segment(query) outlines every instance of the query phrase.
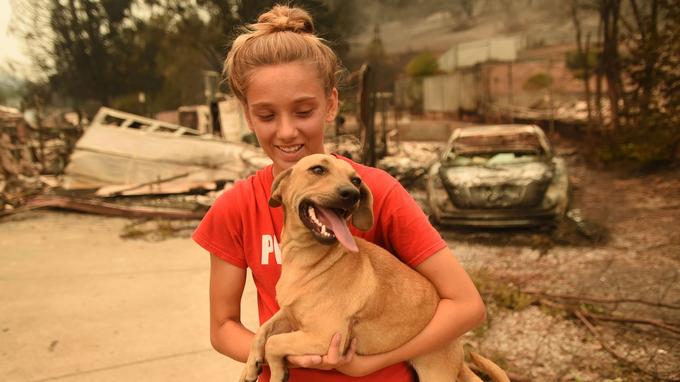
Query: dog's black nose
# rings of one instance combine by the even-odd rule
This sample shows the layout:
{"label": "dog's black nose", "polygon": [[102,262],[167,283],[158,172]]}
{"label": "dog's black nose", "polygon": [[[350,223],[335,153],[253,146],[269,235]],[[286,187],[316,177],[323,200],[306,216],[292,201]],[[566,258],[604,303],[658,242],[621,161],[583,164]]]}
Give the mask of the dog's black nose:
{"label": "dog's black nose", "polygon": [[353,204],[357,202],[358,201],[360,197],[360,193],[359,192],[356,188],[352,187],[339,187],[337,191],[340,197],[343,201],[348,202]]}

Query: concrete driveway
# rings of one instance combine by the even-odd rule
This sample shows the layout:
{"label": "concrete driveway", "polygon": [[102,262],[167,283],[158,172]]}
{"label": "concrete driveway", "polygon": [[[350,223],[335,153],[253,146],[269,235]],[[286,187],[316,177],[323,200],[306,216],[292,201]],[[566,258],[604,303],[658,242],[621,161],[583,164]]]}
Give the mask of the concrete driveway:
{"label": "concrete driveway", "polygon": [[[89,381],[233,381],[240,375],[241,365],[215,352],[209,343],[208,318],[208,255],[188,238],[152,242],[120,239],[119,234],[128,220],[73,213],[38,211],[0,220],[0,380],[21,382],[56,381],[72,382]],[[246,289],[243,311],[245,324],[252,329],[257,326],[254,286],[250,282]]]}

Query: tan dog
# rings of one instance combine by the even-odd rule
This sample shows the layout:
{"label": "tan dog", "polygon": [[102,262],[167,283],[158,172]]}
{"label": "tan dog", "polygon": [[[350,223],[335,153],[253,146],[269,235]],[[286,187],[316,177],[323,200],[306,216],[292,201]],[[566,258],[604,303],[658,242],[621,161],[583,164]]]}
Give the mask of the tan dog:
{"label": "tan dog", "polygon": [[[356,353],[364,355],[382,353],[397,348],[418,334],[431,320],[439,301],[438,292],[427,279],[380,247],[364,240],[352,237],[346,225],[348,218],[360,230],[369,230],[373,223],[371,192],[348,163],[329,155],[315,154],[304,158],[276,178],[272,187],[271,206],[283,205],[285,214],[281,245],[282,255],[282,274],[276,286],[279,311],[260,327],[255,337],[241,381],[255,381],[265,360],[271,369],[271,381],[279,382],[287,379],[285,355],[325,354],[335,333],[342,333],[343,349],[347,349],[351,338],[358,338]],[[410,361],[422,382],[482,381],[463,363],[464,351],[458,340],[443,348]],[[504,372],[490,361],[475,354],[472,360],[496,381],[509,381]]]}

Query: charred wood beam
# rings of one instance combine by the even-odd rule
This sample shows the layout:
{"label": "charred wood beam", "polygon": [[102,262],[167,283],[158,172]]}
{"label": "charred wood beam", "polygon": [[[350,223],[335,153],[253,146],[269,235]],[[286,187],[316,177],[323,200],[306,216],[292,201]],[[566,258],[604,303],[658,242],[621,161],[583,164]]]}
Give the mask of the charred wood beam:
{"label": "charred wood beam", "polygon": [[92,199],[75,198],[66,196],[48,195],[41,195],[28,200],[25,204],[15,209],[6,211],[0,211],[0,217],[11,215],[41,208],[57,208],[101,215],[131,218],[154,218],[177,219],[201,219],[206,211],[192,211],[179,209],[121,205]]}

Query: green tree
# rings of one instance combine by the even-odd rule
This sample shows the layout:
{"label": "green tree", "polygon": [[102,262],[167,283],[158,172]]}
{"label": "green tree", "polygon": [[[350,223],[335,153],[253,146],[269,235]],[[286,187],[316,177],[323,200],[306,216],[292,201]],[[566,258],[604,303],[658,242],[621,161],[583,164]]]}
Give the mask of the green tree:
{"label": "green tree", "polygon": [[[275,1],[203,0],[188,1],[184,0],[13,0],[27,10],[20,19],[22,34],[35,49],[31,53],[35,65],[48,81],[55,92],[72,101],[75,108],[92,101],[130,111],[151,113],[161,110],[173,109],[180,105],[203,103],[203,71],[207,70],[220,72],[230,43],[238,32],[238,25],[254,22],[259,14],[274,5]],[[306,0],[296,2],[313,14],[318,33],[341,53],[348,51],[347,36],[357,30],[361,19],[354,16],[361,13],[355,0]],[[139,93],[145,93],[147,102],[142,106],[137,99]]]}
{"label": "green tree", "polygon": [[598,12],[601,21],[600,38],[602,48],[596,71],[602,73],[606,81],[609,104],[609,122],[605,133],[604,148],[599,152],[602,159],[627,162],[643,167],[677,160],[677,153],[680,147],[680,75],[677,69],[680,65],[680,0],[593,0],[581,2],[581,9]]}
{"label": "green tree", "polygon": [[545,73],[538,73],[528,78],[522,86],[524,90],[532,91],[536,91],[543,90],[548,88],[552,85],[553,79],[549,74]]}
{"label": "green tree", "polygon": [[624,158],[633,160],[643,165],[647,165],[674,160],[680,146],[680,74],[677,69],[680,65],[680,0],[654,0],[641,2],[634,0],[629,1],[633,21],[623,23],[622,41],[630,52],[621,59],[623,73],[624,89],[623,98],[626,105],[624,124],[617,140],[617,149]]}
{"label": "green tree", "polygon": [[56,89],[77,100],[96,99],[105,105],[109,104],[112,98],[124,92],[125,77],[130,74],[125,71],[127,58],[121,57],[131,53],[126,47],[126,42],[123,38],[126,27],[122,22],[131,4],[131,0],[98,2],[91,0],[71,0],[63,2],[52,0],[49,3],[51,13],[50,24],[53,40],[51,55],[54,63],[54,72],[50,77],[50,81]]}
{"label": "green tree", "polygon": [[439,71],[437,59],[429,52],[423,52],[413,58],[407,65],[405,69],[406,73],[412,77],[423,77],[435,74]]}

